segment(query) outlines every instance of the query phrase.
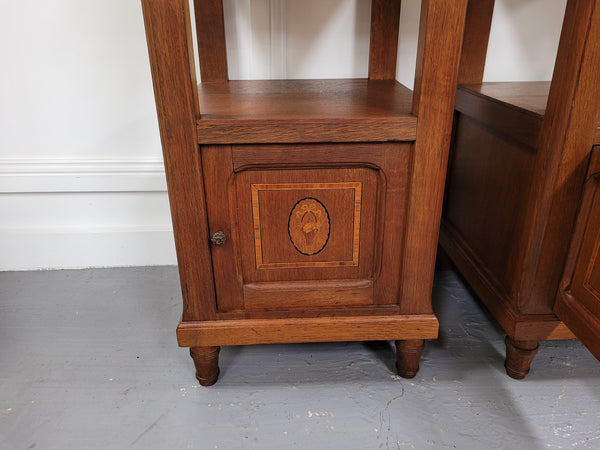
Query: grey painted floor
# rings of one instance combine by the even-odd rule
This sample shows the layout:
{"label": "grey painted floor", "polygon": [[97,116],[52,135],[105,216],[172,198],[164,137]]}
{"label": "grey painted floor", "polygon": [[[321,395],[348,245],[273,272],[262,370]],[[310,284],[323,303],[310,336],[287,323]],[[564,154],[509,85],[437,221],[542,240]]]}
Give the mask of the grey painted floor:
{"label": "grey painted floor", "polygon": [[192,361],[186,350],[177,347],[175,331],[181,308],[177,271],[175,267],[0,273],[0,449],[119,449],[123,448],[158,449],[196,448],[201,449],[375,449],[430,448],[491,449],[600,448],[600,364],[576,341],[543,342],[527,379],[515,382],[503,373],[503,333],[474,300],[454,272],[439,272],[436,277],[434,304],[441,323],[440,338],[426,346],[418,376],[412,380],[401,379],[393,373],[394,354],[390,343],[344,343],[226,347],[221,352],[221,378],[215,386],[202,389],[195,381]]}

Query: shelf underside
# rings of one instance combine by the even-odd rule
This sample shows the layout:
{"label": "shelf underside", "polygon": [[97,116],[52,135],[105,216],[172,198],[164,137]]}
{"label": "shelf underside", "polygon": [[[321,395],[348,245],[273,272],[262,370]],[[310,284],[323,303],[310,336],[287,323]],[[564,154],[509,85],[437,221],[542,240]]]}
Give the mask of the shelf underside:
{"label": "shelf underside", "polygon": [[201,116],[197,123],[198,143],[203,144],[284,143],[317,142],[364,142],[413,141],[416,137],[417,118],[411,114],[412,104],[412,91],[394,80],[374,81],[363,79],[336,79],[332,80],[272,80],[232,81],[221,83],[201,83],[198,88]]}

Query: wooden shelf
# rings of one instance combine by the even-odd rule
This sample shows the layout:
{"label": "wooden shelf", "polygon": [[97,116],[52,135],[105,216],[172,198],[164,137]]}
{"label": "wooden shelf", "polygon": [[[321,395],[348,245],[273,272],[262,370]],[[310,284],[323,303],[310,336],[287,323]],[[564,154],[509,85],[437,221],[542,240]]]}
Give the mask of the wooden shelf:
{"label": "wooden shelf", "polygon": [[203,144],[330,142],[364,142],[415,141],[417,118],[412,113],[412,91],[394,80],[372,81],[364,79],[334,79],[330,80],[281,80],[237,81],[210,83],[201,83],[198,87],[201,117],[197,122],[198,143]]}
{"label": "wooden shelf", "polygon": [[508,108],[520,110],[525,113],[542,118],[545,112],[546,105],[551,82],[487,82],[485,83],[459,86],[459,90],[468,92],[473,95],[487,99]]}
{"label": "wooden shelf", "polygon": [[[536,145],[537,138],[545,112],[550,88],[550,82],[489,82],[485,83],[462,85],[457,89],[456,110],[471,117],[476,117],[487,125],[502,126],[504,131],[516,139],[532,147]],[[600,145],[600,122],[594,140],[595,145]],[[502,121],[498,120],[499,116],[506,119]]]}

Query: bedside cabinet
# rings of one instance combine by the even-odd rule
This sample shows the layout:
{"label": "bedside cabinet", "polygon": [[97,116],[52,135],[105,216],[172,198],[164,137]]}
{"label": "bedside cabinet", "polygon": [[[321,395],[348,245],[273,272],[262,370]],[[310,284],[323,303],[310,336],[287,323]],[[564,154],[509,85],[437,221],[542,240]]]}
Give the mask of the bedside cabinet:
{"label": "bedside cabinet", "polygon": [[482,83],[482,79],[494,0],[469,1],[465,36],[460,66],[454,130],[440,239],[441,246],[506,332],[506,371],[513,379],[526,377],[540,340],[578,338],[600,359],[600,274],[596,266],[599,232],[597,186],[599,167],[592,145],[600,143],[599,121],[600,111],[600,2],[568,0],[552,81]]}
{"label": "bedside cabinet", "polygon": [[457,69],[467,1],[423,0],[419,49],[414,92],[395,81],[400,0],[376,0],[372,1],[369,79],[228,81],[222,5],[220,0],[197,0],[194,7],[202,83],[196,84],[188,0],[142,0],[165,164],[183,297],[183,316],[177,331],[179,345],[190,348],[199,382],[207,386],[217,381],[219,347],[228,345],[365,340],[396,340],[398,373],[412,378],[417,372],[424,340],[437,337],[438,323],[431,307],[433,272],[454,103]]}

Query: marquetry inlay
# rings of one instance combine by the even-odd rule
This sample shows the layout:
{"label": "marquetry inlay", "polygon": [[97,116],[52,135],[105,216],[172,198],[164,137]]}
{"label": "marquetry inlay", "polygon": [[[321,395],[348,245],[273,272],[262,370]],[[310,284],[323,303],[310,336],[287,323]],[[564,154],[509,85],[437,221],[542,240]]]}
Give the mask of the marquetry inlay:
{"label": "marquetry inlay", "polygon": [[[362,182],[333,182],[331,183],[298,183],[252,184],[252,203],[256,264],[257,269],[358,266],[359,259],[362,189]],[[265,254],[266,240],[278,239],[279,252],[269,251]],[[339,233],[334,246],[330,249],[332,236]],[[288,245],[292,253],[288,253],[284,248]],[[273,248],[272,242],[269,241],[269,248]],[[280,241],[284,238],[288,243]],[[283,206],[288,202],[289,206]]]}
{"label": "marquetry inlay", "polygon": [[320,252],[327,244],[330,234],[330,220],[328,211],[320,201],[314,198],[305,198],[297,202],[289,215],[288,226],[288,232],[291,240],[297,251],[305,255],[314,255]]}

